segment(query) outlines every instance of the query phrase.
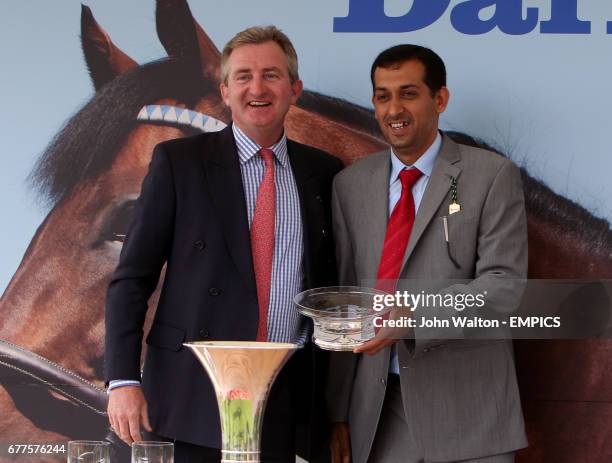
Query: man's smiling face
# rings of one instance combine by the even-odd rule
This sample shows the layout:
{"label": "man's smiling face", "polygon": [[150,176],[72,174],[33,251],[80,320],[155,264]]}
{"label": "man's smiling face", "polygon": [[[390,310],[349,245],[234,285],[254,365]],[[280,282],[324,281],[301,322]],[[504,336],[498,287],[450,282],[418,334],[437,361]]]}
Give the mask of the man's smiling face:
{"label": "man's smiling face", "polygon": [[235,49],[228,58],[228,81],[221,84],[220,89],[224,102],[231,109],[233,122],[247,135],[263,147],[269,147],[282,137],[284,119],[291,105],[297,101],[302,89],[302,82],[298,79],[292,83],[289,75],[287,58],[279,45],[272,41],[259,44],[244,45]]}
{"label": "man's smiling face", "polygon": [[374,74],[374,93],[372,100],[375,110],[375,116],[385,138],[393,148],[396,155],[406,163],[411,164],[426,151],[435,139],[438,127],[439,116],[446,108],[449,97],[448,90],[444,86],[433,95],[430,89],[424,81],[425,66],[419,60],[409,60],[395,64],[388,68],[377,67]]}

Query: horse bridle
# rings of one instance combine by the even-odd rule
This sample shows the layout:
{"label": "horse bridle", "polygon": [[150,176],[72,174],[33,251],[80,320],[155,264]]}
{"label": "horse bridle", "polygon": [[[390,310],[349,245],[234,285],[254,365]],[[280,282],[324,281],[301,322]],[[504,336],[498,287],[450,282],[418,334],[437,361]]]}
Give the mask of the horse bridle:
{"label": "horse bridle", "polygon": [[[112,455],[126,457],[128,449],[109,426],[106,410],[107,402],[107,395],[105,390],[56,363],[5,340],[0,340],[0,366],[8,369],[33,380],[37,384],[42,384],[47,389],[55,392],[72,403],[83,407],[94,414],[91,419],[97,429],[105,434],[104,439],[112,444]],[[25,406],[17,399],[18,393],[8,384],[2,382],[8,394],[13,398],[15,408],[34,423],[36,422],[31,406]],[[58,432],[54,427],[37,425],[43,429]],[[58,417],[49,417],[53,423]],[[57,403],[63,402],[56,398]]]}
{"label": "horse bridle", "polygon": [[203,132],[213,132],[218,131],[226,127],[225,123],[211,116],[185,108],[169,105],[145,105],[140,110],[137,116],[137,121],[161,123],[178,126],[188,126]]}

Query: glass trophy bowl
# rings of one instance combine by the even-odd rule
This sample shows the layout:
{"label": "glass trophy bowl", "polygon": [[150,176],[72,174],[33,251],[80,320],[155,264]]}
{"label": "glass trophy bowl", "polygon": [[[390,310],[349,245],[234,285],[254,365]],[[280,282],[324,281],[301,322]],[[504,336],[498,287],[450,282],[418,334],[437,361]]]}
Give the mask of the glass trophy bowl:
{"label": "glass trophy bowl", "polygon": [[350,286],[340,286],[338,287],[325,287],[312,289],[302,292],[295,296],[294,301],[300,313],[313,319],[314,325],[313,342],[323,349],[334,351],[351,351],[356,347],[373,338],[375,334],[373,322],[374,318],[385,314],[386,310],[374,311],[374,295],[384,296],[389,293],[376,289]]}

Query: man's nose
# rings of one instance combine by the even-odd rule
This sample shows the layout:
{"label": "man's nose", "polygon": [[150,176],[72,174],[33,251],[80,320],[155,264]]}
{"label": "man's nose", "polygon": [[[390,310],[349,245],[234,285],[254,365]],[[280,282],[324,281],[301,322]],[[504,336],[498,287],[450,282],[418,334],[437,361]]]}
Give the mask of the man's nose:
{"label": "man's nose", "polygon": [[255,76],[251,81],[250,92],[255,96],[260,96],[266,93],[266,83],[263,77],[259,76]]}
{"label": "man's nose", "polygon": [[404,111],[404,109],[399,98],[395,97],[392,97],[389,102],[388,112],[390,116],[396,116],[400,114]]}

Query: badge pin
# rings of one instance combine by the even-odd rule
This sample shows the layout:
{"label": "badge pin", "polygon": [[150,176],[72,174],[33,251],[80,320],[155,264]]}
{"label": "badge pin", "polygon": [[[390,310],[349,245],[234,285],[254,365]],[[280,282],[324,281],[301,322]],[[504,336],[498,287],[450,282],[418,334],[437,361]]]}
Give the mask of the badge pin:
{"label": "badge pin", "polygon": [[449,206],[449,215],[451,215],[455,213],[460,212],[461,208],[460,204],[456,202],[452,202]]}

